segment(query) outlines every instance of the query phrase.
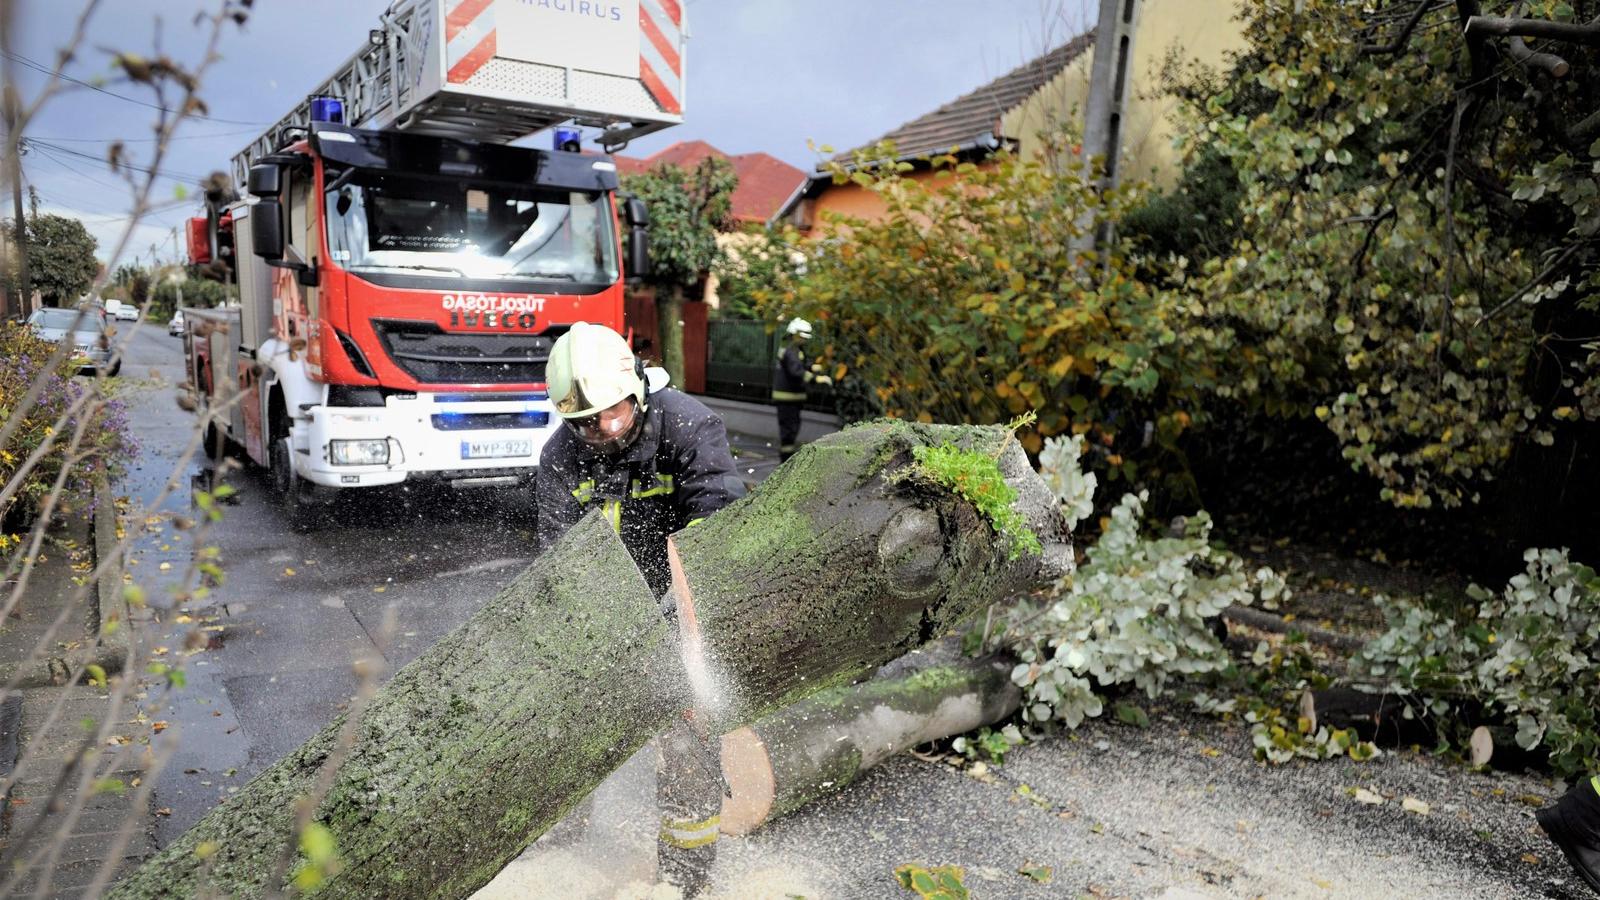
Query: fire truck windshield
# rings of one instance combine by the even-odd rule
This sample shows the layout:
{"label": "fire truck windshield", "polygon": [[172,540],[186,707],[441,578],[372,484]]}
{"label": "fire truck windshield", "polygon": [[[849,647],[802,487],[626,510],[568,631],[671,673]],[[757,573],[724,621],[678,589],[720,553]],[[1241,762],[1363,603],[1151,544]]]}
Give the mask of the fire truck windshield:
{"label": "fire truck windshield", "polygon": [[383,281],[383,274],[521,282],[561,282],[570,290],[572,284],[603,286],[617,282],[618,268],[610,213],[602,194],[595,192],[410,176],[364,169],[330,169],[326,172],[326,214],[329,252],[333,262],[353,273]]}

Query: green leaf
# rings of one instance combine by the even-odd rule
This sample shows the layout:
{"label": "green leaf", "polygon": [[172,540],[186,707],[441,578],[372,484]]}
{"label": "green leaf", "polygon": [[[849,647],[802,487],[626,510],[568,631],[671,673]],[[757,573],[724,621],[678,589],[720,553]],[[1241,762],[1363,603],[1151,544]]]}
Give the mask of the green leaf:
{"label": "green leaf", "polygon": [[337,856],[336,843],[331,831],[323,823],[311,822],[301,833],[299,842],[300,850],[311,863],[320,867],[324,866]]}
{"label": "green leaf", "polygon": [[1053,868],[1049,866],[1029,866],[1025,865],[1018,870],[1019,873],[1024,875],[1038,883],[1045,884],[1049,883],[1053,877]]}
{"label": "green leaf", "polygon": [[104,687],[107,683],[107,674],[103,667],[96,664],[88,664],[85,669],[88,676],[88,682],[92,685]]}
{"label": "green leaf", "polygon": [[1148,715],[1141,707],[1130,704],[1118,704],[1115,708],[1115,714],[1120,722],[1142,728],[1146,728],[1151,724]]}

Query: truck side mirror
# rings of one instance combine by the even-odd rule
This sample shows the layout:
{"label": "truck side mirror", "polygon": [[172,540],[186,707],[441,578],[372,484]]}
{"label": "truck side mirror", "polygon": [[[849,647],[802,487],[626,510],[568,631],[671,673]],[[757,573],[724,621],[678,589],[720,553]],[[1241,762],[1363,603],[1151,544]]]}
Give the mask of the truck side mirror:
{"label": "truck side mirror", "polygon": [[251,212],[252,224],[252,248],[255,254],[269,261],[281,259],[284,254],[284,241],[281,202],[275,198],[261,200],[255,204]]}
{"label": "truck side mirror", "polygon": [[249,193],[258,197],[277,197],[281,192],[281,170],[278,166],[269,164],[252,166],[249,170],[247,180],[247,189]]}
{"label": "truck side mirror", "polygon": [[649,277],[652,268],[649,251],[648,227],[636,224],[630,230],[628,246],[628,276],[635,279]]}
{"label": "truck side mirror", "polygon": [[639,227],[649,227],[649,216],[647,206],[644,201],[636,197],[629,197],[626,202],[626,214],[631,226]]}

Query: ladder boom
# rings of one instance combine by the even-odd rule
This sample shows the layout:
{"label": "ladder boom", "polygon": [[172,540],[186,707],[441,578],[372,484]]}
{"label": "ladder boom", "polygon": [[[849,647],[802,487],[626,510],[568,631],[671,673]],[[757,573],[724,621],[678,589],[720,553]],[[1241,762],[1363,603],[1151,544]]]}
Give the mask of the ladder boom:
{"label": "ladder boom", "polygon": [[[631,0],[639,9],[638,41],[641,46],[638,75],[610,73],[531,61],[519,44],[537,43],[541,36],[503,14],[498,29],[494,20],[496,2],[474,4],[456,0],[395,0],[380,18],[380,27],[370,30],[367,43],[284,117],[232,158],[233,181],[243,188],[250,165],[285,146],[297,129],[304,134],[312,122],[312,97],[331,97],[343,101],[345,124],[372,130],[394,129],[490,143],[508,143],[565,121],[605,129],[602,141],[612,146],[682,121],[685,25],[681,5],[672,0]],[[462,59],[457,47],[463,6],[473,15],[471,40],[487,34],[488,57]],[[660,53],[664,41],[676,54]]]}

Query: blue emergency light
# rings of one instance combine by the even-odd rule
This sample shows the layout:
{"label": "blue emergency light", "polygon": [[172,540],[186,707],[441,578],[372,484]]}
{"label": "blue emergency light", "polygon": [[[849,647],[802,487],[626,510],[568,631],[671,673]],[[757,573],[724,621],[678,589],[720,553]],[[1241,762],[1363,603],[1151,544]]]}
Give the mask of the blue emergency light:
{"label": "blue emergency light", "polygon": [[310,102],[310,117],[312,122],[325,122],[339,124],[344,124],[343,100],[337,98],[329,97],[311,97]]}
{"label": "blue emergency light", "polygon": [[582,130],[574,128],[557,128],[554,133],[553,145],[555,150],[570,152],[579,152],[581,145]]}

